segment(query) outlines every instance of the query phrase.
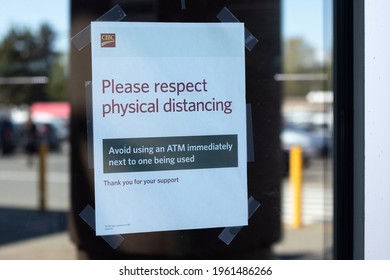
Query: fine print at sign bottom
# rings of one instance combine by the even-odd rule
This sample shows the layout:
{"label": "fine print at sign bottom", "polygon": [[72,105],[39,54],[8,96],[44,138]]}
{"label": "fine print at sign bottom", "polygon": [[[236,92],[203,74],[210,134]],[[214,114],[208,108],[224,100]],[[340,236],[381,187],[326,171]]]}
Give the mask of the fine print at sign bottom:
{"label": "fine print at sign bottom", "polygon": [[238,167],[237,135],[209,135],[207,136],[160,137],[148,138],[108,139],[103,139],[103,153],[104,173],[138,172],[145,171],[173,170],[192,169]]}

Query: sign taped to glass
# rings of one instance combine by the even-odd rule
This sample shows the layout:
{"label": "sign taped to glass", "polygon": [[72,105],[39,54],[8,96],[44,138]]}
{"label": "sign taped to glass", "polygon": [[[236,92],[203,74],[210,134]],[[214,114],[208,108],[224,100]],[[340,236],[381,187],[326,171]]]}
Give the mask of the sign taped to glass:
{"label": "sign taped to glass", "polygon": [[92,80],[93,102],[96,233],[100,235],[237,226],[247,225],[248,219],[245,81],[245,61],[244,26],[240,23],[163,23],[93,22],[91,26],[92,42]]}

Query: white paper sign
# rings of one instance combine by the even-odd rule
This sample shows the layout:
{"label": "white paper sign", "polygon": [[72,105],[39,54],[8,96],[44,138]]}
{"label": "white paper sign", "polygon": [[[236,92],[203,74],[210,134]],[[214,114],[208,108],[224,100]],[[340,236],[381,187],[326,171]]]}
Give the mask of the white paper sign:
{"label": "white paper sign", "polygon": [[248,225],[247,185],[245,74],[244,26],[240,23],[123,23],[94,22],[91,26],[93,87],[94,164],[95,182],[96,234],[102,235]]}

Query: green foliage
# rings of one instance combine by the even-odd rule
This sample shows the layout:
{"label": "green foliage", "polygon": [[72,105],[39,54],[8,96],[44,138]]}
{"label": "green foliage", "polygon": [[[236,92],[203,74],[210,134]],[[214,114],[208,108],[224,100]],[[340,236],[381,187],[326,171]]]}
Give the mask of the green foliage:
{"label": "green foliage", "polygon": [[26,28],[22,29],[12,28],[0,44],[0,77],[27,77],[42,76],[49,77],[49,84],[14,84],[0,85],[0,103],[19,104],[25,103],[30,104],[37,101],[63,100],[65,97],[65,89],[66,81],[64,65],[61,65],[60,55],[54,51],[55,33],[48,24],[43,24],[36,33]]}
{"label": "green foliage", "polygon": [[316,59],[315,49],[310,46],[302,38],[292,38],[285,41],[284,44],[283,74],[328,74],[328,80],[298,80],[283,81],[283,91],[285,96],[305,96],[309,91],[316,90],[330,90],[330,61],[325,60],[320,62],[317,57]]}
{"label": "green foliage", "polygon": [[57,58],[52,65],[51,70],[49,74],[49,82],[46,86],[46,90],[48,95],[48,100],[53,101],[68,101],[67,88],[66,63],[65,59],[67,58],[63,55]]}

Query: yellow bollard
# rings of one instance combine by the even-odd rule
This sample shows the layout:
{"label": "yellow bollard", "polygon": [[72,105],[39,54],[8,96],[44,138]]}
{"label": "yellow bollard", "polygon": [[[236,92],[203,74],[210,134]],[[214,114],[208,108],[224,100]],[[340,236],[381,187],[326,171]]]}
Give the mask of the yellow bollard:
{"label": "yellow bollard", "polygon": [[300,228],[302,225],[302,182],[303,176],[302,172],[303,168],[303,163],[302,148],[298,146],[293,146],[290,151],[290,183],[292,187],[294,207],[294,216],[292,224],[292,228]]}
{"label": "yellow bollard", "polygon": [[47,166],[46,160],[47,158],[48,148],[46,143],[41,143],[39,147],[39,201],[40,211],[46,211],[46,196],[47,184],[46,180]]}

